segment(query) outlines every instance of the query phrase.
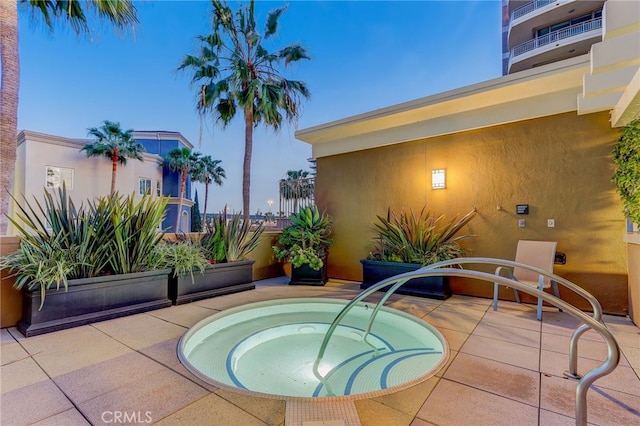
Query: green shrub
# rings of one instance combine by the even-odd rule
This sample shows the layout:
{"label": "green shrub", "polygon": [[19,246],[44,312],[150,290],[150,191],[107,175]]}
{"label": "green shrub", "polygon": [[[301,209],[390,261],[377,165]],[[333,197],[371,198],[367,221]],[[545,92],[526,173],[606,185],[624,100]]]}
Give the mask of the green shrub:
{"label": "green shrub", "polygon": [[625,215],[630,218],[633,222],[640,223],[640,118],[632,121],[623,128],[612,153],[615,172],[612,179],[623,202]]}
{"label": "green shrub", "polygon": [[178,242],[168,241],[164,241],[155,247],[150,256],[148,262],[152,269],[159,269],[172,268],[173,276],[190,274],[192,281],[194,272],[203,273],[206,267],[209,263],[205,254],[204,250],[200,245],[187,240],[177,241]]}

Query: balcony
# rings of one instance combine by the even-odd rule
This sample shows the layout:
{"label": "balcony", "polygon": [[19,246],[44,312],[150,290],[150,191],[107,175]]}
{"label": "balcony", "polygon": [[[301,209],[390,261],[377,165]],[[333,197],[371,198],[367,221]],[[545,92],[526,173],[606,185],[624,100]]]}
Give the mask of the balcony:
{"label": "balcony", "polygon": [[554,0],[536,0],[529,3],[514,10],[511,15],[511,21],[513,21],[537,10],[542,7],[554,2]]}
{"label": "balcony", "polygon": [[514,72],[588,53],[592,44],[601,40],[602,32],[602,17],[566,27],[537,38],[529,40],[516,46],[511,49],[509,59],[509,74]]}
{"label": "balcony", "polygon": [[509,47],[511,48],[524,42],[531,38],[532,31],[552,23],[569,20],[602,8],[605,2],[602,0],[597,1],[585,0],[537,0],[526,4],[523,6],[511,11],[509,23],[508,38]]}

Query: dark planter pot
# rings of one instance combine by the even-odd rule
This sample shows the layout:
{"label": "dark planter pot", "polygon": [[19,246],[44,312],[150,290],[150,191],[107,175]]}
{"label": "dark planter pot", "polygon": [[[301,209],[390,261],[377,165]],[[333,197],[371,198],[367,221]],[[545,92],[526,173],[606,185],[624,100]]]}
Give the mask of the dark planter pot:
{"label": "dark planter pot", "polygon": [[169,297],[174,304],[181,304],[216,296],[238,292],[255,288],[253,281],[253,272],[252,268],[255,260],[245,260],[236,262],[224,263],[207,266],[204,273],[196,272],[193,273],[193,281],[191,275],[171,275],[169,281]]}
{"label": "dark planter pot", "polygon": [[[449,298],[452,294],[449,285],[448,277],[428,277],[414,278],[408,281],[395,292],[402,294],[433,298],[443,300]],[[387,262],[367,260],[361,260],[363,267],[363,281],[360,288],[365,289],[389,277],[419,269],[422,265],[406,263]],[[380,289],[386,291],[390,286]]]}
{"label": "dark planter pot", "polygon": [[324,286],[328,280],[327,265],[326,259],[323,259],[323,267],[319,270],[311,269],[308,264],[304,264],[299,267],[292,267],[290,285],[307,285]]}
{"label": "dark planter pot", "polygon": [[88,324],[95,322],[129,315],[165,307],[172,306],[167,291],[167,282],[170,269],[73,280],[68,280],[68,290],[51,288],[47,291],[42,309],[38,311],[41,301],[41,293],[39,289],[25,290],[23,300],[23,315],[17,326],[18,330],[27,337]]}

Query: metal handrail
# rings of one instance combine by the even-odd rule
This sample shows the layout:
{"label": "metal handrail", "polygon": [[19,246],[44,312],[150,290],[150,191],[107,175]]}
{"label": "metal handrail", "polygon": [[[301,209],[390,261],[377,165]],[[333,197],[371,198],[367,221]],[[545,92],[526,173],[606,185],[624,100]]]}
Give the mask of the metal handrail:
{"label": "metal handrail", "polygon": [[[374,292],[387,286],[392,285],[383,298],[385,302],[391,294],[410,279],[420,277],[445,276],[453,276],[471,278],[507,286],[542,299],[550,304],[563,310],[583,323],[574,333],[576,340],[584,331],[577,333],[583,326],[585,331],[589,328],[593,329],[601,335],[607,345],[608,351],[606,360],[598,367],[588,372],[581,377],[576,388],[576,425],[582,426],[587,424],[587,392],[593,382],[599,378],[611,373],[616,367],[620,358],[618,345],[613,335],[599,320],[586,314],[567,302],[550,294],[515,280],[502,276],[480,271],[439,267],[444,263],[448,264],[475,263],[503,262],[507,264],[523,267],[529,267],[534,271],[536,268],[514,262],[497,259],[479,258],[466,258],[453,261],[440,262],[414,271],[405,273],[380,281],[362,292],[348,303],[336,317],[326,333],[313,367],[313,373],[320,381],[325,379],[319,372],[318,368],[334,330],[353,306]],[[556,275],[558,282],[569,288],[575,287],[580,294],[586,293],[590,299],[596,300],[593,296],[574,284]],[[592,305],[594,309],[594,314],[599,311],[601,316],[601,309],[597,300]],[[550,273],[542,270],[545,275]]]}
{"label": "metal handrail", "polygon": [[[441,267],[468,264],[489,264],[495,266],[503,266],[518,267],[532,271],[546,277],[572,291],[582,297],[590,303],[593,309],[593,319],[600,322],[602,318],[602,307],[596,298],[581,287],[564,278],[554,274],[546,270],[530,265],[503,259],[471,257],[443,261],[430,265],[424,267],[430,269]],[[573,331],[570,341],[569,356],[569,365],[568,370],[563,373],[567,378],[579,379],[582,377],[577,371],[578,344],[579,338],[590,328],[585,324],[583,324]]]}

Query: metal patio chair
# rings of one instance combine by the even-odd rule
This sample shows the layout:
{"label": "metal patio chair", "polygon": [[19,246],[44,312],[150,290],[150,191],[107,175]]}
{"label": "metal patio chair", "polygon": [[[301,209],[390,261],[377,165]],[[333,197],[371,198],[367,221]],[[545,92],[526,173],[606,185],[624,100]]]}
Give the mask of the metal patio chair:
{"label": "metal patio chair", "polygon": [[[553,273],[557,242],[542,241],[520,240],[517,246],[515,261],[521,263],[537,267]],[[495,273],[499,275],[506,273],[508,277],[537,288],[541,291],[546,288],[552,287],[556,297],[559,297],[558,284],[549,278],[526,269],[514,266],[513,270],[505,267],[498,267]],[[497,310],[499,284],[494,282],[493,311]],[[542,320],[542,307],[543,303],[542,299],[538,299],[537,310],[537,319]],[[521,303],[518,291],[514,289],[515,298],[517,303]]]}

